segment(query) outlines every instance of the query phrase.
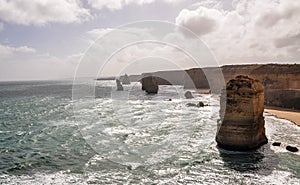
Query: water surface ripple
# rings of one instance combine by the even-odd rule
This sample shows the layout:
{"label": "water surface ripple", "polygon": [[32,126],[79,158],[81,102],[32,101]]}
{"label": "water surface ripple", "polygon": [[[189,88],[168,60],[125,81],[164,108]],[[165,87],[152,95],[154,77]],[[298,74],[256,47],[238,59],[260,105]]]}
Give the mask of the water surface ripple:
{"label": "water surface ripple", "polygon": [[[269,143],[255,152],[240,153],[223,151],[217,148],[214,139],[218,117],[219,101],[217,96],[194,93],[196,98],[192,100],[182,98],[184,91],[181,87],[175,87],[161,86],[159,95],[147,96],[141,91],[139,84],[133,84],[125,87],[125,92],[115,92],[114,82],[96,82],[95,99],[91,102],[87,102],[84,98],[78,102],[72,99],[72,81],[49,81],[47,82],[0,82],[0,184],[300,184],[300,154],[287,152],[284,146],[291,145],[299,147],[300,128],[286,120],[276,118],[269,114],[265,113],[266,130]],[[201,101],[210,106],[202,108],[187,107],[185,103]],[[85,106],[81,109],[75,109],[75,117],[73,110],[74,102],[92,106]],[[270,144],[275,141],[283,142],[281,147],[275,147]],[[125,100],[116,98],[123,93],[129,95]],[[92,81],[82,82],[82,86],[94,85]]]}

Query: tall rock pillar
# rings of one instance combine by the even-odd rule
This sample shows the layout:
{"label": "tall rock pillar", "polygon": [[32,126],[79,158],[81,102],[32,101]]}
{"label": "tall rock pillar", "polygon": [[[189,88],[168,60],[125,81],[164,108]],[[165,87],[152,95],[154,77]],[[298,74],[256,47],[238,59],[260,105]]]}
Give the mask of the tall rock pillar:
{"label": "tall rock pillar", "polygon": [[[264,109],[264,89],[262,84],[257,80],[255,80],[246,76],[237,76],[236,78],[229,81],[226,85],[226,95],[223,91],[223,98],[221,98],[221,110],[220,111],[224,116],[221,123],[218,126],[218,132],[217,130],[216,140],[219,147],[224,149],[241,151],[252,150],[258,148],[262,145],[267,143],[268,141],[265,135],[264,119],[263,115]],[[226,103],[222,102],[222,101],[226,101]]]}

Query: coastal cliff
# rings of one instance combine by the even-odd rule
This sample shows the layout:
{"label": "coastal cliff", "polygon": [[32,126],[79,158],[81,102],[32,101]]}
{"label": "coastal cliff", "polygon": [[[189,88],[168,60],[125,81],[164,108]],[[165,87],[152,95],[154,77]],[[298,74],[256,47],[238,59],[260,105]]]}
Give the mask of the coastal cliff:
{"label": "coastal cliff", "polygon": [[[300,95],[300,64],[252,64],[250,65],[227,65],[220,67],[222,71],[225,81],[232,79],[239,75],[246,75],[252,78],[260,80],[264,86],[265,90],[265,105],[270,106],[274,106],[287,108],[296,109],[300,110]],[[157,77],[157,81],[158,85],[183,85],[185,89],[210,89],[209,84],[205,74],[215,74],[217,67],[211,67],[207,68],[195,68],[179,71],[181,70],[173,71],[164,71],[154,72],[153,75]],[[134,76],[129,76],[130,80],[134,81],[136,79],[142,79],[136,75],[132,75]],[[214,83],[211,78],[209,82]],[[143,76],[143,74],[139,76]]]}
{"label": "coastal cliff", "polygon": [[[262,84],[257,80],[255,80],[246,76],[237,76],[237,77],[229,81],[226,86],[226,92],[224,91],[221,99],[221,108],[220,113],[224,116],[220,125],[218,125],[218,131],[216,136],[216,140],[218,144],[218,146],[225,149],[242,151],[255,149],[268,142],[265,134],[264,119],[263,115],[264,109],[264,88]],[[222,102],[222,101],[226,101],[226,103]]]}

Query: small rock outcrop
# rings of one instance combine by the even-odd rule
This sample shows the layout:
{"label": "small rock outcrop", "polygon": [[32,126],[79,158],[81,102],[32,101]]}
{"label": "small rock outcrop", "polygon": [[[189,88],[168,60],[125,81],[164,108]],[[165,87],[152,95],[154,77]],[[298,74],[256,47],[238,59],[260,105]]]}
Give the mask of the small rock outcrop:
{"label": "small rock outcrop", "polygon": [[194,98],[194,97],[190,91],[186,91],[184,95],[186,99],[190,99]]}
{"label": "small rock outcrop", "polygon": [[299,151],[297,147],[289,146],[287,146],[286,149],[287,150],[291,152],[298,152]]}
{"label": "small rock outcrop", "polygon": [[152,94],[156,94],[158,93],[158,89],[159,89],[157,81],[155,77],[151,76],[148,76],[141,79],[142,86],[142,90],[144,90],[147,92],[145,93]]}
{"label": "small rock outcrop", "polygon": [[131,83],[129,78],[127,74],[125,74],[122,80],[122,84],[127,85]]}
{"label": "small rock outcrop", "polygon": [[117,89],[117,91],[123,91],[124,90],[122,85],[120,81],[121,80],[116,79]]}
{"label": "small rock outcrop", "polygon": [[206,105],[202,102],[199,102],[197,106],[200,107],[204,107]]}
{"label": "small rock outcrop", "polygon": [[225,113],[222,122],[218,126],[218,131],[216,136],[216,140],[219,147],[225,149],[239,151],[243,151],[252,150],[258,148],[262,145],[267,143],[268,141],[265,135],[264,119],[263,115],[264,109],[264,89],[262,84],[257,80],[255,80],[246,76],[237,76],[236,78],[229,81],[226,86],[226,92],[224,91],[221,98],[221,107],[220,114]]}
{"label": "small rock outcrop", "polygon": [[273,144],[271,145],[276,146],[280,146],[282,144],[279,142],[273,142]]}

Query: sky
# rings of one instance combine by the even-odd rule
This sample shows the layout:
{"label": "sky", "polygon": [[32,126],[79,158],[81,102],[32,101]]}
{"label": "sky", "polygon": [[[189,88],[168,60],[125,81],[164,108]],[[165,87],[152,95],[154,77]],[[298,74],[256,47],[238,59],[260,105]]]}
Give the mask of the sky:
{"label": "sky", "polygon": [[[83,76],[97,76],[119,75],[123,73],[137,74],[146,71],[180,69],[200,66],[192,62],[190,58],[176,47],[195,50],[190,53],[210,52],[211,56],[205,55],[196,56],[202,61],[200,67],[230,64],[281,63],[300,63],[300,1],[296,0],[199,0],[76,0],[0,0],[0,81],[21,80],[39,80],[72,78],[76,75]],[[133,23],[147,20],[154,20],[166,23],[143,26]],[[144,39],[161,41],[163,42],[126,45],[131,42]],[[126,46],[124,50],[114,54],[109,62],[104,61],[122,46]],[[192,34],[179,31],[181,27],[188,29]],[[131,23],[130,31],[122,28]],[[195,42],[201,40],[202,45]],[[122,32],[113,32],[116,30],[122,30]]]}

